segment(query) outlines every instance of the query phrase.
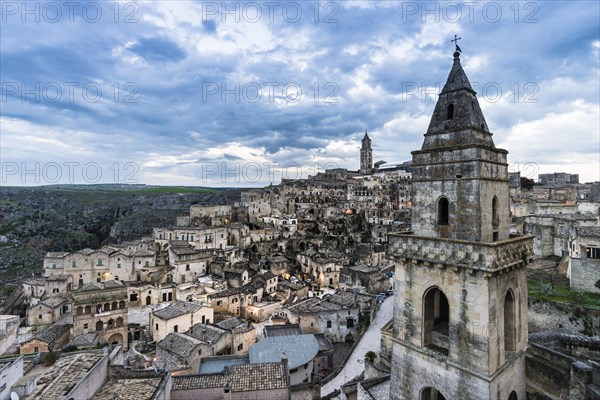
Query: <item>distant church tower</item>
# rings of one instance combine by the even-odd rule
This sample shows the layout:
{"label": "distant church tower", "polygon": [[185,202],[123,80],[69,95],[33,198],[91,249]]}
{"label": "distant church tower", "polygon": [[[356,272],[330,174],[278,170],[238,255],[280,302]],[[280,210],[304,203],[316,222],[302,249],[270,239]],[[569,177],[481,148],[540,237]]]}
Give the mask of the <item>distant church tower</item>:
{"label": "distant church tower", "polygon": [[372,155],[371,140],[368,135],[366,130],[363,138],[360,153],[360,175],[367,175],[372,174],[373,170],[373,162]]}
{"label": "distant church tower", "polygon": [[496,148],[473,89],[460,63],[460,50],[457,45],[452,68],[435,107],[421,150],[413,151],[412,195],[413,199],[412,234],[390,234],[390,255],[396,262],[396,292],[394,314],[390,400],[425,400],[526,400],[525,353],[528,337],[527,281],[526,268],[533,255],[533,236],[509,237],[509,196],[507,162],[507,151]]}

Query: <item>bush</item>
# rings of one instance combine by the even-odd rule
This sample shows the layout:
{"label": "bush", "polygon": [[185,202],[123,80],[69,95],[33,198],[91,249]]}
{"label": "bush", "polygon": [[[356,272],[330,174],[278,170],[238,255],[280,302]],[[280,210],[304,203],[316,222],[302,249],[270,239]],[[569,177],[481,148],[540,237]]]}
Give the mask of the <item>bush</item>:
{"label": "bush", "polygon": [[365,358],[369,360],[372,364],[377,357],[377,355],[376,353],[372,351],[368,351],[365,355]]}

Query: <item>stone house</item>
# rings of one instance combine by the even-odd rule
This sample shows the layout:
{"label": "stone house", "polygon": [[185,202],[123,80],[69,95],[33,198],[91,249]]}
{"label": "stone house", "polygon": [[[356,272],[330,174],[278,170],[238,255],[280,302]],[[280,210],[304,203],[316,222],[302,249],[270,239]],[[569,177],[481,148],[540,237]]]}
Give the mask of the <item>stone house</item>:
{"label": "stone house", "polygon": [[99,343],[118,344],[127,349],[128,324],[127,289],[123,282],[114,281],[84,284],[73,292],[74,305],[72,336],[95,334]]}
{"label": "stone house", "polygon": [[226,281],[229,288],[238,288],[245,285],[250,282],[250,271],[248,267],[247,263],[238,263],[232,267],[223,269],[223,275]]}
{"label": "stone house", "polygon": [[231,337],[231,347],[232,351],[231,354],[246,354],[250,346],[256,342],[257,334],[256,330],[251,323],[239,319],[235,317],[231,317],[219,322],[215,325],[230,333]]}
{"label": "stone house", "polygon": [[540,257],[555,256],[562,257],[569,254],[569,250],[571,239],[570,234],[572,230],[579,227],[592,226],[598,226],[598,216],[591,214],[545,214],[529,215],[524,217],[524,224],[523,233],[535,235],[534,244],[534,251],[535,255]]}
{"label": "stone house", "polygon": [[58,274],[54,275],[51,275],[45,278],[46,288],[46,292],[50,295],[54,295],[58,294],[65,293],[72,290],[72,275],[68,274]]}
{"label": "stone house", "polygon": [[327,299],[321,299],[316,297],[312,297],[285,307],[280,310],[279,314],[286,317],[289,323],[298,324],[304,333],[322,333],[332,342],[340,342],[353,341],[358,338],[360,309],[358,305],[354,303],[348,304],[340,304]]}
{"label": "stone house", "polygon": [[0,314],[0,355],[2,355],[10,349],[17,340],[19,329],[20,321],[20,317],[17,315],[4,315]]}
{"label": "stone house", "polygon": [[159,341],[156,346],[156,354],[157,364],[162,369],[170,371],[174,374],[192,374],[197,372],[200,361],[204,355],[202,349],[203,342],[191,336],[176,332],[171,332],[163,339]]}
{"label": "stone house", "polygon": [[205,304],[194,302],[188,302],[177,300],[165,307],[151,312],[149,319],[150,333],[154,340],[158,342],[166,337],[170,332],[184,332],[191,328],[195,323],[210,323],[213,319],[213,309]]}
{"label": "stone house", "polygon": [[85,249],[72,253],[47,253],[44,262],[44,277],[50,277],[57,275],[70,275],[72,287],[75,288],[92,282],[104,282],[112,280],[133,281],[150,280],[147,276],[156,267],[156,259],[154,251],[147,248],[152,248],[152,243],[141,243],[137,245],[126,244],[122,247],[112,245],[103,247],[97,250]]}
{"label": "stone house", "polygon": [[199,250],[212,250],[225,249],[228,244],[228,233],[226,227],[213,227],[203,226],[193,227],[177,227],[153,228],[153,237],[156,243],[160,245],[161,249],[166,250],[168,247],[168,242],[172,240],[186,241],[195,248]]}
{"label": "stone house", "polygon": [[265,293],[265,287],[268,281],[274,278],[266,280],[260,275],[256,275],[251,282],[241,287],[236,287],[212,294],[209,297],[211,304],[215,311],[237,316],[247,317],[246,307],[252,305],[261,301]]}
{"label": "stone house", "polygon": [[43,352],[56,351],[61,349],[69,342],[70,334],[70,325],[64,325],[54,324],[37,333],[33,338],[21,344],[19,350],[20,354],[29,354]]}
{"label": "stone house", "polygon": [[60,296],[53,296],[47,298],[32,306],[28,307],[26,313],[27,325],[31,326],[36,325],[50,325],[58,321],[62,316],[64,314],[72,311],[73,302],[72,298]]}
{"label": "stone house", "polygon": [[388,276],[387,278],[386,273],[393,272],[394,268],[393,264],[390,266],[384,266],[362,265],[350,266],[342,268],[340,278],[340,288],[350,289],[351,288],[365,288],[366,292],[374,294],[385,292],[393,287]]}
{"label": "stone house", "polygon": [[195,282],[197,278],[206,274],[209,262],[213,259],[213,250],[197,250],[187,242],[179,241],[169,241],[168,255],[169,263],[173,269],[171,273],[173,278],[173,283],[180,284],[184,283]]}
{"label": "stone house", "polygon": [[6,400],[11,399],[11,392],[14,392],[13,385],[23,377],[23,373],[24,357],[19,357],[15,359],[0,360],[0,400]]}
{"label": "stone house", "polygon": [[230,330],[219,327],[218,324],[214,325],[199,323],[191,327],[186,333],[186,335],[193,337],[201,343],[199,355],[203,357],[231,354],[233,353],[232,335]]}
{"label": "stone house", "polygon": [[22,281],[23,295],[26,300],[28,304],[33,305],[37,304],[41,299],[46,292],[47,289],[45,279],[39,278],[29,278]]}
{"label": "stone house", "polygon": [[569,261],[568,274],[571,289],[578,291],[600,293],[600,226],[593,227],[581,227],[575,228],[574,238],[571,244]]}

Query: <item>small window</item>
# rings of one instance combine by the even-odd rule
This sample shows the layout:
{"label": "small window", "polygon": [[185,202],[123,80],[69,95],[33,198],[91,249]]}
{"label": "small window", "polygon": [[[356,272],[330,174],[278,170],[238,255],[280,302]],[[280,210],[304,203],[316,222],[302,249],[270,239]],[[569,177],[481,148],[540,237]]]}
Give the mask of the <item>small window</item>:
{"label": "small window", "polygon": [[173,329],[174,332],[178,332],[178,325],[175,325]]}
{"label": "small window", "polygon": [[239,344],[237,347],[238,352],[239,351],[243,350],[243,344]]}
{"label": "small window", "polygon": [[117,268],[121,268],[121,263],[118,263],[117,266]]}
{"label": "small window", "polygon": [[76,266],[76,261],[72,261],[72,267],[75,268]]}
{"label": "small window", "polygon": [[149,266],[149,261],[145,261],[144,266],[147,267]]}
{"label": "small window", "polygon": [[449,203],[447,198],[445,197],[440,197],[437,204],[437,224],[440,225],[448,225],[449,221]]}
{"label": "small window", "polygon": [[497,228],[499,225],[499,219],[498,204],[498,200],[497,196],[494,196],[492,202],[492,222],[493,228]]}
{"label": "small window", "polygon": [[446,120],[452,120],[453,118],[454,110],[454,106],[451,102],[451,104],[448,104],[446,112]]}
{"label": "small window", "polygon": [[328,320],[327,323],[327,328],[331,328],[332,327],[332,323],[331,320]]}
{"label": "small window", "polygon": [[159,329],[159,328],[158,324],[155,324],[155,330],[158,331]]}

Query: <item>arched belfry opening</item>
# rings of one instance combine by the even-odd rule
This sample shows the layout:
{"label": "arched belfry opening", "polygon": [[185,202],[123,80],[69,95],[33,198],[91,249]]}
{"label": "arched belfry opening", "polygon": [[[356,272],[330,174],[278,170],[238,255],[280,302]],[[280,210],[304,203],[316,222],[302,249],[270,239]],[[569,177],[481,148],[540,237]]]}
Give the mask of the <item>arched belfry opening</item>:
{"label": "arched belfry opening", "polygon": [[438,199],[437,204],[437,225],[448,225],[449,223],[449,202],[447,198],[443,196]]}
{"label": "arched belfry opening", "polygon": [[438,287],[431,287],[425,294],[423,304],[423,346],[439,351],[447,355],[449,350],[449,304],[446,296]]}
{"label": "arched belfry opening", "polygon": [[504,342],[505,352],[512,352],[516,351],[516,324],[515,301],[514,296],[512,290],[509,289],[505,295],[504,304]]}
{"label": "arched belfry opening", "polygon": [[442,394],[441,392],[434,388],[430,387],[426,387],[421,391],[420,400],[445,400],[445,398]]}
{"label": "arched belfry opening", "polygon": [[452,120],[454,116],[454,105],[451,103],[447,105],[446,112],[446,120]]}
{"label": "arched belfry opening", "polygon": [[509,396],[508,399],[509,400],[518,400],[518,397],[515,391],[512,391]]}

